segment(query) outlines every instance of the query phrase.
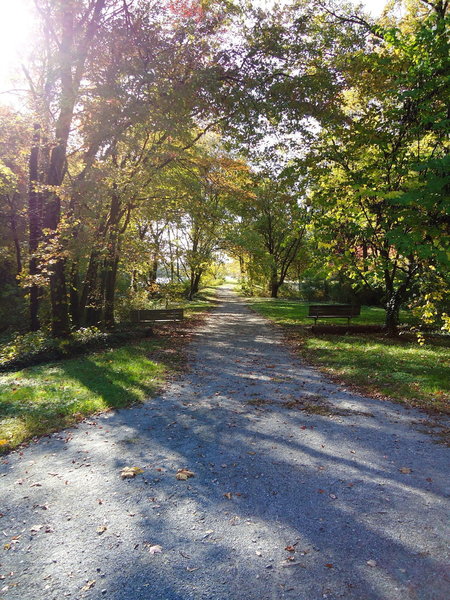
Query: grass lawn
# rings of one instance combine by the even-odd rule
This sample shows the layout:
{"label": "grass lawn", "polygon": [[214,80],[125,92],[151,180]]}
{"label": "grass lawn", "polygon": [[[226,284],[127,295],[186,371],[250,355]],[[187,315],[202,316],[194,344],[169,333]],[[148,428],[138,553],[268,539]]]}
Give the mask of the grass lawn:
{"label": "grass lawn", "polygon": [[[310,303],[292,300],[265,298],[259,298],[257,299],[248,299],[249,305],[266,317],[282,325],[309,325],[313,324],[313,319],[307,317],[309,304],[327,304],[323,302]],[[385,318],[385,311],[380,307],[361,306],[361,315],[350,322],[356,325],[383,325]],[[347,325],[347,318],[340,319],[319,319],[319,324],[336,324]],[[401,322],[409,324],[414,322],[414,318],[406,311],[401,311],[400,318]]]}
{"label": "grass lawn", "polygon": [[189,318],[203,312],[214,308],[217,302],[216,296],[217,296],[217,286],[209,286],[200,289],[195,298],[191,301],[186,300],[177,304],[177,306],[184,309],[185,316]]}
{"label": "grass lawn", "polygon": [[[109,409],[126,407],[140,402],[157,393],[165,379],[166,374],[175,370],[181,362],[180,349],[188,339],[190,327],[185,328],[179,324],[170,325],[155,329],[159,332],[156,338],[140,339],[117,348],[88,354],[84,356],[42,364],[16,371],[0,374],[0,453],[10,450],[34,436],[44,435],[74,424],[85,416]],[[203,288],[195,301],[183,303],[186,318],[195,318],[214,306],[215,288]]]}
{"label": "grass lawn", "polygon": [[[379,334],[358,334],[344,335],[316,334],[302,325],[311,325],[312,320],[306,318],[307,305],[296,301],[264,299],[252,299],[247,302],[253,309],[282,326],[291,340],[306,359],[317,366],[322,370],[345,384],[354,386],[364,393],[380,397],[387,397],[406,404],[434,411],[450,414],[450,380],[449,376],[450,358],[450,346],[442,341],[429,341],[423,346],[403,338],[391,339]],[[351,322],[355,324],[368,325],[378,325],[383,323],[384,313],[383,309],[372,307],[361,307],[361,317]],[[412,322],[412,318],[404,311],[401,315],[401,321],[405,323]],[[325,323],[345,324],[345,320],[329,320]]]}
{"label": "grass lawn", "polygon": [[161,362],[152,360],[151,355],[163,345],[159,340],[141,340],[134,344],[128,344],[122,347],[81,357],[36,366],[13,372],[0,375],[0,451],[11,449],[33,436],[47,434],[73,424],[86,415],[112,408],[121,408],[142,401],[147,397],[155,393],[161,385],[166,368]]}

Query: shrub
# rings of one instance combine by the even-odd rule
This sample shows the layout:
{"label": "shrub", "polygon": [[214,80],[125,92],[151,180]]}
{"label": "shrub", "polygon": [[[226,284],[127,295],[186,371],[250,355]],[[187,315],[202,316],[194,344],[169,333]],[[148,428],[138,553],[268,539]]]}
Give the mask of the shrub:
{"label": "shrub", "polygon": [[70,337],[61,339],[52,338],[48,332],[44,330],[22,334],[18,334],[10,341],[0,347],[0,371],[26,367],[35,364],[68,357],[92,350],[100,349],[119,345],[133,339],[142,337],[146,335],[145,329],[128,329],[109,333],[102,331],[96,327],[85,327],[73,332]]}

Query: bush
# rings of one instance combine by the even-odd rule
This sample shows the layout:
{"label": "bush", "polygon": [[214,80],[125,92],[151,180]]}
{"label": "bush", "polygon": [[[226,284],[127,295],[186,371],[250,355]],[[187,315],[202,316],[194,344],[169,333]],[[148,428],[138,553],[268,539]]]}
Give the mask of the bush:
{"label": "bush", "polygon": [[141,329],[130,329],[108,333],[102,331],[96,327],[85,327],[73,332],[70,337],[61,339],[52,338],[48,332],[44,330],[22,334],[17,334],[12,340],[0,347],[0,371],[22,368],[39,363],[65,358],[85,352],[119,345],[135,338],[140,338],[146,335],[145,331]]}

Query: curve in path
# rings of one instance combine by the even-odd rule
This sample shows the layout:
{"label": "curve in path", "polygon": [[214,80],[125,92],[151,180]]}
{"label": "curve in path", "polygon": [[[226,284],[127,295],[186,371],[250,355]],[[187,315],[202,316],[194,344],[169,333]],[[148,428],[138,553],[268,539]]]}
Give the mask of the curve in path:
{"label": "curve in path", "polygon": [[[0,598],[7,600],[116,599],[188,600],[273,599],[443,600],[448,597],[449,581],[445,570],[448,499],[446,472],[449,451],[437,445],[410,424],[422,414],[392,404],[361,397],[336,386],[292,355],[283,344],[278,331],[225,289],[219,306],[209,315],[190,347],[190,371],[168,386],[164,394],[139,407],[102,415],[8,456],[0,465],[2,547],[0,551]],[[145,472],[132,479],[121,479],[120,472],[124,466],[140,466]],[[176,480],[177,469],[189,468],[196,476],[185,481]]]}

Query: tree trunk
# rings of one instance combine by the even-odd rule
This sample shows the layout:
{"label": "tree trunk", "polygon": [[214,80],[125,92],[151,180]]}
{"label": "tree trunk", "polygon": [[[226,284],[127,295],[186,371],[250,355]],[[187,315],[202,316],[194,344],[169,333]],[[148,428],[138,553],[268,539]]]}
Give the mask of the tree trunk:
{"label": "tree trunk", "polygon": [[94,249],[90,255],[89,261],[84,280],[79,303],[79,308],[82,324],[87,322],[86,314],[88,305],[90,304],[97,282],[98,260],[98,252]]}
{"label": "tree trunk", "polygon": [[17,212],[15,209],[15,205],[13,200],[11,203],[12,208],[11,212],[10,221],[11,230],[15,251],[16,257],[17,271],[17,275],[20,275],[22,271],[22,255],[21,251],[19,235],[17,229]]}
{"label": "tree trunk", "polygon": [[387,334],[390,336],[396,337],[398,334],[399,314],[400,304],[397,299],[395,293],[391,297],[386,304],[386,311],[385,326]]}
{"label": "tree trunk", "polygon": [[[49,231],[46,238],[46,244],[53,258],[54,262],[50,269],[50,293],[52,313],[51,317],[52,333],[53,337],[66,337],[70,333],[65,270],[65,259],[61,254],[63,249],[59,236],[58,228],[60,223],[61,211],[61,200],[57,192],[49,191],[46,196],[43,224],[45,229]],[[51,150],[50,161],[46,181],[47,186],[56,187],[61,185],[64,175],[66,155],[66,141],[61,141]]]}
{"label": "tree trunk", "polygon": [[152,283],[156,283],[157,277],[158,266],[158,262],[156,258],[154,258],[151,262],[151,266],[149,276],[149,282]]}
{"label": "tree trunk", "polygon": [[[29,182],[28,205],[29,235],[29,272],[32,277],[38,274],[38,261],[35,255],[42,235],[41,224],[41,195],[37,190],[37,185],[39,181],[39,156],[40,134],[40,125],[34,124],[34,130],[33,143],[30,154],[29,161]],[[30,331],[36,331],[40,329],[40,323],[38,314],[39,310],[39,299],[40,293],[39,286],[32,282],[29,292],[30,294],[29,305]]]}
{"label": "tree trunk", "polygon": [[103,285],[104,311],[103,320],[106,327],[110,328],[114,327],[114,307],[116,280],[117,276],[119,240],[120,199],[116,184],[113,184],[113,189],[111,195],[111,202],[108,221],[110,229],[107,255],[105,262]]}
{"label": "tree trunk", "polygon": [[239,266],[241,279],[245,279],[244,278],[246,274],[245,263],[244,257],[240,255],[239,256]]}
{"label": "tree trunk", "polygon": [[107,259],[105,266],[104,289],[104,318],[103,318],[106,328],[110,329],[114,327],[115,323],[114,317],[115,301],[115,294],[117,275],[117,270],[119,259],[117,255],[115,257],[111,257]]}
{"label": "tree trunk", "polygon": [[204,270],[201,270],[197,271],[191,271],[190,286],[188,298],[189,300],[193,300],[194,296],[198,292],[203,271]]}
{"label": "tree trunk", "polygon": [[74,262],[71,267],[70,276],[69,293],[70,307],[70,311],[72,323],[75,329],[79,329],[81,324],[80,311],[79,286],[79,276],[78,263]]}
{"label": "tree trunk", "polygon": [[270,280],[269,285],[269,290],[272,298],[277,298],[278,296],[278,292],[281,285],[277,272],[275,268],[273,268],[272,271]]}
{"label": "tree trunk", "polygon": [[271,282],[270,293],[271,291],[271,297],[274,298],[278,298],[279,284],[276,282]]}

